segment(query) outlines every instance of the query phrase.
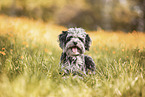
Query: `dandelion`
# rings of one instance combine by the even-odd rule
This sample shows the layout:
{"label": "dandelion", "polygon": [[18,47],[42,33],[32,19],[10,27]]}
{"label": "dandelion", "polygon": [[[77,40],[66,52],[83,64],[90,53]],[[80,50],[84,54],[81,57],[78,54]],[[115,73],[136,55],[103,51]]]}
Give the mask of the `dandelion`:
{"label": "dandelion", "polygon": [[117,52],[114,51],[111,53],[115,54]]}
{"label": "dandelion", "polygon": [[143,50],[143,47],[139,48],[142,50]]}
{"label": "dandelion", "polygon": [[24,59],[24,57],[22,56],[19,58]]}
{"label": "dandelion", "polygon": [[23,47],[22,49],[24,50],[26,48]]}
{"label": "dandelion", "polygon": [[1,51],[0,50],[0,54],[5,55],[6,55],[6,53]]}
{"label": "dandelion", "polygon": [[44,51],[47,52],[48,52],[48,49],[45,48]]}
{"label": "dandelion", "polygon": [[27,42],[23,41],[25,42],[22,42],[23,45],[27,45]]}
{"label": "dandelion", "polygon": [[100,46],[99,49],[102,49],[104,47]]}
{"label": "dandelion", "polygon": [[122,52],[124,52],[124,49],[122,49]]}
{"label": "dandelion", "polygon": [[5,48],[2,48],[2,50],[5,50]]}
{"label": "dandelion", "polygon": [[30,46],[27,44],[26,47],[27,48]]}

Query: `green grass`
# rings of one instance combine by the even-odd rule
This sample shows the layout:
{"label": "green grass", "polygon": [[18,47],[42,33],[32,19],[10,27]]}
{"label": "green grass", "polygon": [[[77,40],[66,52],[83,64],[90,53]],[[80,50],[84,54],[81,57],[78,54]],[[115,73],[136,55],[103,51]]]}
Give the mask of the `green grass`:
{"label": "green grass", "polygon": [[[59,74],[59,59],[61,50],[59,50],[49,44],[42,44],[41,42],[37,43],[33,46],[32,40],[27,39],[29,46],[22,44],[22,40],[15,35],[15,43],[12,42],[8,35],[3,35],[5,36],[1,36],[0,41],[1,45],[0,46],[1,52],[3,47],[5,47],[4,51],[7,55],[0,55],[1,60],[0,61],[0,78],[1,76],[0,83],[0,96],[3,97],[48,97],[46,96],[71,97],[82,96],[89,97],[93,96],[104,97],[104,96],[109,97],[138,97],[145,96],[144,90],[145,88],[144,70],[143,65],[139,64],[141,61],[142,53],[145,53],[145,51],[140,52],[136,49],[137,50],[131,50],[127,49],[122,52],[120,47],[119,49],[109,47],[107,51],[103,49],[98,46],[91,48],[96,48],[89,50],[91,51],[86,53],[92,56],[96,64],[96,75],[92,76],[88,76],[83,79],[70,77],[65,79]],[[46,47],[51,53],[44,50]],[[94,51],[95,50],[99,53],[94,53]],[[111,53],[115,50],[115,54]]]}
{"label": "green grass", "polygon": [[[89,52],[86,52],[86,54],[91,56],[94,60],[96,64],[96,75],[89,75],[83,79],[79,78],[75,78],[70,75],[69,78],[63,78],[59,73],[59,61],[62,50],[58,47],[58,43],[56,44],[51,43],[43,41],[43,37],[39,37],[42,39],[33,39],[26,34],[25,33],[26,37],[22,37],[24,36],[19,33],[9,32],[4,34],[0,34],[0,93],[0,97],[145,97],[145,66],[144,68],[145,62],[145,49],[140,49],[136,47],[136,49],[132,49],[120,46],[116,47],[104,45],[103,47],[100,43],[95,43],[91,48]],[[9,31],[12,30],[12,28],[10,28]]]}

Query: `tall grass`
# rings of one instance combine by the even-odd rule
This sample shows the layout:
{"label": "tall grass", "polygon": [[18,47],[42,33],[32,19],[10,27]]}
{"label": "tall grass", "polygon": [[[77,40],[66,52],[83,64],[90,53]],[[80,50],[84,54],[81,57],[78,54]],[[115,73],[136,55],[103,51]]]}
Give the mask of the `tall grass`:
{"label": "tall grass", "polygon": [[0,16],[0,79],[0,97],[49,97],[53,96],[58,97],[104,97],[145,97],[144,89],[145,91],[145,74],[144,70],[145,60],[145,51],[144,47],[145,39],[145,34],[141,33],[129,33],[131,34],[108,32],[103,31],[91,32],[89,33],[92,39],[92,46],[89,52],[85,53],[92,56],[96,64],[96,75],[89,75],[82,79],[76,77],[76,78],[70,75],[69,78],[63,78],[59,73],[59,61],[62,50],[58,47],[57,37],[61,32],[62,30],[66,30],[66,28],[37,21],[29,20],[25,18],[12,18],[4,16]]}

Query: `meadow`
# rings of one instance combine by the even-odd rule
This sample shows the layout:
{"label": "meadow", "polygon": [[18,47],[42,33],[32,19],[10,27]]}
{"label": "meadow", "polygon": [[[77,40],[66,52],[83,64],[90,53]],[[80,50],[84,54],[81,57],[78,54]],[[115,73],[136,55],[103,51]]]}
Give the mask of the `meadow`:
{"label": "meadow", "polygon": [[43,23],[45,22],[24,18],[11,17],[0,15],[0,97],[145,97],[145,60],[145,34],[140,32],[132,31],[134,32],[125,33],[120,31],[112,32],[108,32],[103,30],[93,31],[86,31],[92,39],[92,44],[89,52],[84,53],[93,58],[96,65],[96,74],[87,76],[82,79],[76,77],[76,78],[70,75],[69,78],[63,78],[59,73],[59,64],[60,56],[62,51],[59,46],[58,40],[58,36],[62,30],[67,30],[67,28],[49,23]]}

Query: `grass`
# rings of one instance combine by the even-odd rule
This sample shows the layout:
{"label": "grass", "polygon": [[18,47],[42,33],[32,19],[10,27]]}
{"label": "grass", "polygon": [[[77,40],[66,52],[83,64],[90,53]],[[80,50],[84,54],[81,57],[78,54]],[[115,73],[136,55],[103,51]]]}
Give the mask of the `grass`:
{"label": "grass", "polygon": [[85,54],[92,56],[96,64],[96,75],[89,75],[83,79],[73,78],[70,74],[70,77],[65,79],[59,74],[59,61],[62,50],[59,47],[57,40],[58,36],[62,30],[66,30],[66,28],[59,26],[46,23],[39,21],[30,20],[26,18],[14,18],[0,15],[0,20],[0,81],[0,97],[54,97],[52,96],[59,97],[145,97],[145,92],[144,94],[145,86],[145,66],[145,50],[144,46],[145,40],[145,34],[141,33],[134,32],[130,33],[116,32],[97,31],[91,32],[87,31],[92,39],[92,45],[90,51]]}

